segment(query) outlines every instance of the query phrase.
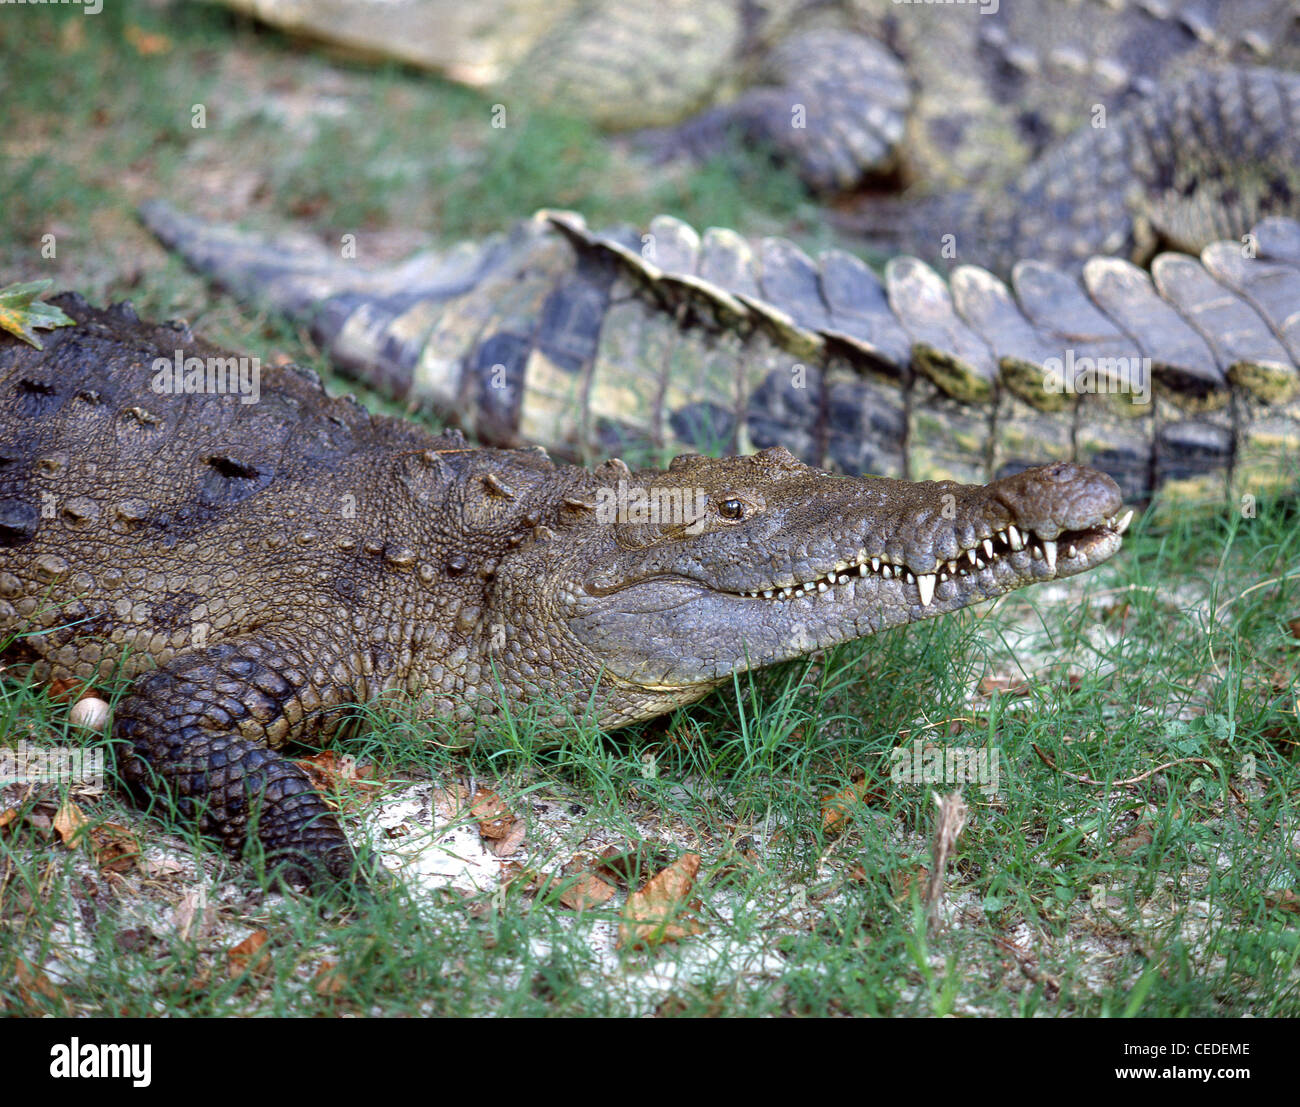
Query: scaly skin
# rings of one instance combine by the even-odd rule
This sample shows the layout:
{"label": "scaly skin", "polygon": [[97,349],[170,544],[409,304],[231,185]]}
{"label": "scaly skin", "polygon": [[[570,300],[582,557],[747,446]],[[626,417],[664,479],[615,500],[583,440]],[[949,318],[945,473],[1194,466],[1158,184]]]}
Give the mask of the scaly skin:
{"label": "scaly skin", "polygon": [[981,483],[1029,465],[1068,460],[1103,469],[1136,501],[1161,491],[1170,502],[1191,503],[1284,492],[1300,484],[1300,223],[1274,218],[1255,227],[1250,250],[1240,240],[1212,242],[1198,256],[1167,252],[1153,259],[1150,276],[1120,258],[1094,257],[1078,273],[1027,258],[1016,265],[1009,285],[975,265],[958,265],[947,280],[916,258],[893,258],[880,280],[862,261],[840,250],[812,258],[782,239],[750,243],[728,230],[696,231],[678,220],[659,216],[643,233],[596,233],[571,214],[542,212],[497,239],[440,255],[421,255],[388,271],[368,271],[329,252],[212,228],[155,203],[144,211],[150,227],[195,266],[244,298],[284,311],[304,325],[341,370],[416,408],[431,408],[492,445],[534,443],[583,460],[609,453],[738,452],[780,444],[810,464],[849,473]]}
{"label": "scaly skin", "polygon": [[43,354],[0,337],[0,635],[7,662],[28,663],[37,679],[92,682],[119,672],[133,681],[112,723],[123,777],[142,798],[165,796],[233,850],[244,845],[253,822],[268,855],[292,877],[344,873],[351,857],[342,832],[300,770],[274,752],[286,742],[334,730],[342,706],[393,693],[413,697],[419,716],[453,718],[464,729],[502,709],[535,708],[557,725],[583,715],[610,729],[698,700],[735,674],[976,603],[1032,583],[1084,572],[1120,548],[1120,493],[1105,475],[1066,463],[1024,472],[983,487],[839,477],[810,468],[779,447],[741,458],[680,457],[666,470],[631,471],[616,459],[592,470],[554,464],[540,451],[479,450],[325,395],[316,381],[294,368],[262,370],[257,403],[235,395],[155,391],[154,358],[224,356],[177,329],[140,324],[126,306],[99,313],[73,297],[60,298],[79,325],[52,333]]}
{"label": "scaly skin", "polygon": [[[729,127],[776,148],[817,189],[846,189],[867,175],[897,170],[938,190],[987,185],[990,191],[1027,164],[1047,142],[1079,127],[1099,105],[1110,111],[1134,103],[1157,81],[1187,76],[1224,63],[1257,62],[1293,69],[1300,57],[1288,0],[995,0],[957,5],[865,0],[597,0],[475,0],[221,0],[274,25],[364,53],[398,58],[485,91],[512,112],[546,107],[612,129],[663,128],[645,138],[666,152],[718,153]],[[1086,183],[1080,167],[1070,166],[1073,182]]]}

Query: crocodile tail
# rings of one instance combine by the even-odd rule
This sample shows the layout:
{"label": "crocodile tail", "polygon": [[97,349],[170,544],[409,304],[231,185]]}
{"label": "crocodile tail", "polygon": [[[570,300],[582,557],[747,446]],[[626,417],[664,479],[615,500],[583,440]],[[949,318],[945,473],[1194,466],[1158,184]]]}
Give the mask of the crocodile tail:
{"label": "crocodile tail", "polygon": [[441,252],[421,251],[400,264],[375,268],[358,259],[365,252],[354,236],[346,235],[333,247],[310,235],[290,233],[261,235],[196,219],[159,200],[150,200],[139,207],[140,220],[166,246],[181,256],[190,266],[243,301],[263,306],[309,328],[312,338],[337,367],[385,395],[401,400],[409,393],[413,371],[429,335],[423,323],[430,305],[451,301],[477,288],[501,251],[502,242],[498,237]]}
{"label": "crocodile tail", "polygon": [[[980,482],[1029,465],[1066,459],[1102,467],[1135,500],[1168,486],[1186,500],[1298,483],[1280,472],[1276,456],[1300,452],[1300,274],[1295,245],[1300,225],[1283,218],[1264,221],[1247,240],[1214,242],[1198,255],[1162,253],[1147,272],[1119,258],[1093,257],[1080,272],[1029,259],[1015,264],[1009,284],[978,266],[961,265],[946,280],[916,257],[894,257],[880,278],[858,258],[838,250],[813,258],[783,239],[750,242],[723,228],[702,233],[666,215],[639,230],[593,231],[572,213],[540,212],[477,253],[458,284],[411,283],[398,293],[387,274],[372,273],[319,304],[311,327],[340,367],[366,382],[452,418],[487,442],[535,442],[579,458],[633,450],[723,452],[782,445],[808,462],[848,472]],[[236,241],[214,231],[211,242]]]}

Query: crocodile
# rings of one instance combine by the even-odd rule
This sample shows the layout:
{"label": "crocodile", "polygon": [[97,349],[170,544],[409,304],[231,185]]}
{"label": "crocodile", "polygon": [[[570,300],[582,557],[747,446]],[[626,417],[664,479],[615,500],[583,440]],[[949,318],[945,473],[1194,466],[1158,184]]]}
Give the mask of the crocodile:
{"label": "crocodile", "polygon": [[1156,80],[1189,75],[1221,63],[1261,62],[1296,69],[1300,58],[1294,6],[1283,0],[991,0],[962,4],[901,3],[890,0],[661,0],[653,5],[614,0],[477,0],[222,0],[226,5],[287,30],[413,64],[487,92],[507,111],[525,114],[540,104],[615,131],[637,131],[637,143],[659,153],[713,154],[724,148],[728,131],[758,140],[793,165],[815,190],[843,190],[864,179],[912,181],[942,189],[996,182],[1099,109],[1114,110],[1145,94]]}
{"label": "crocodile", "polygon": [[[544,211],[485,241],[416,255],[400,265],[371,268],[307,236],[262,237],[188,217],[159,200],[144,205],[141,218],[163,242],[238,296],[275,308],[302,324],[339,369],[388,395],[452,420],[489,445],[536,443],[580,461],[607,451],[663,457],[682,450],[730,453],[781,445],[810,465],[840,472],[981,484],[1027,466],[1063,460],[1095,466],[1116,479],[1128,500],[1205,501],[1296,488],[1300,435],[1300,191],[1276,180],[1290,214],[1264,217],[1220,172],[1165,157],[1200,117],[1231,120],[1241,100],[1289,105],[1262,115],[1283,121],[1300,116],[1300,77],[1251,68],[1202,76],[1173,98],[1187,109],[1166,119],[1163,133],[1104,130],[1133,154],[1104,179],[1125,181],[1145,163],[1153,168],[1148,195],[1170,218],[1197,179],[1209,183],[1196,204],[1223,235],[1192,251],[1162,250],[1142,270],[1127,258],[1096,253],[1081,264],[1023,256],[999,275],[968,261],[971,243],[959,236],[948,274],[906,254],[890,258],[880,279],[861,258],[837,248],[813,257],[780,237],[751,242],[724,228],[699,232],[672,216],[598,233],[573,213]],[[1009,242],[1034,218],[1047,237],[1088,224],[1097,209],[1070,223],[1048,173],[1028,182]],[[1284,124],[1256,130],[1256,167],[1275,155],[1294,161],[1297,149]],[[1109,250],[1139,237],[1132,211],[1115,239],[1090,243]],[[1199,150],[1243,144],[1205,124]]]}
{"label": "crocodile", "polygon": [[52,300],[74,321],[35,349],[0,334],[0,641],[8,667],[66,689],[119,678],[129,682],[110,725],[120,778],[145,803],[167,797],[180,814],[236,852],[255,839],[288,880],[341,879],[354,864],[344,832],[300,768],[277,752],[288,742],[335,731],[353,704],[391,696],[408,698],[416,715],[468,729],[502,711],[530,711],[559,727],[583,718],[609,730],[689,704],[743,672],[965,607],[1023,586],[1082,573],[1117,553],[1128,521],[1117,486],[1103,474],[1065,462],[1022,472],[984,486],[839,476],[810,467],[779,446],[745,457],[678,456],[666,469],[633,470],[616,458],[590,469],[555,462],[538,449],[471,448],[459,433],[442,434],[328,394],[310,369],[251,365],[194,337],[184,326],[142,323],[127,303],[101,311],[66,293]]}

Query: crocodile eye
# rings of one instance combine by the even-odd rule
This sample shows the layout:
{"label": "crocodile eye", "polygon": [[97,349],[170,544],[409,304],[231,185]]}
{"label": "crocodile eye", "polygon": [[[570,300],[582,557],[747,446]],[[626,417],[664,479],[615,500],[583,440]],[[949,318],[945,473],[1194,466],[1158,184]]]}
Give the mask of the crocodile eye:
{"label": "crocodile eye", "polygon": [[744,504],[739,499],[729,498],[720,503],[718,509],[720,515],[724,518],[735,520],[743,519],[745,513]]}

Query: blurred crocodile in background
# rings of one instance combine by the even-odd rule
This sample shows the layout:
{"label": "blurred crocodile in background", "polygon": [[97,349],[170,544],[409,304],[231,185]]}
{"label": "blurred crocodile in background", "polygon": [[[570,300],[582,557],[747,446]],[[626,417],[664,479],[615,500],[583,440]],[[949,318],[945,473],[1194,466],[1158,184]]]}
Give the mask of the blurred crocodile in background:
{"label": "blurred crocodile in background", "polygon": [[226,5],[289,31],[427,68],[498,97],[509,112],[525,113],[542,106],[618,131],[662,128],[644,136],[660,152],[716,153],[730,129],[762,142],[795,165],[808,184],[825,191],[852,187],[865,177],[898,176],[940,191],[998,185],[1014,176],[1053,140],[1148,93],[1158,81],[1182,79],[1225,64],[1261,64],[1300,69],[1296,7],[1288,0],[989,0],[977,3],[910,3],[878,0],[548,0],[221,0]]}
{"label": "blurred crocodile in background", "polygon": [[[307,327],[340,369],[414,408],[428,407],[494,444],[538,443],[586,459],[613,450],[732,452],[781,445],[809,463],[852,474],[984,481],[1035,463],[1078,460],[1112,475],[1131,500],[1162,490],[1183,501],[1295,488],[1300,454],[1300,223],[1272,215],[1245,235],[1260,211],[1233,182],[1255,175],[1275,205],[1298,216],[1292,119],[1300,118],[1300,77],[1266,70],[1222,71],[1184,84],[1172,103],[1225,109],[1212,114],[1231,128],[1243,90],[1270,107],[1245,143],[1189,112],[1165,116],[1162,130],[1137,135],[1118,119],[1105,131],[1131,156],[1103,178],[1136,208],[1173,212],[1181,198],[1225,236],[1194,253],[1161,252],[1147,272],[1118,257],[1047,261],[1031,252],[1005,269],[1010,287],[988,270],[959,263],[945,279],[916,257],[896,256],[885,266],[883,281],[859,258],[837,249],[813,259],[785,240],[750,243],[734,232],[711,228],[702,235],[670,216],[654,219],[645,232],[624,228],[596,234],[573,214],[541,212],[506,234],[372,271],[312,239],[267,240],[182,216],[160,201],[144,206],[146,225],[197,268],[239,295],[282,311]],[[1076,224],[1061,200],[1038,192],[1004,224],[1009,237],[997,245],[984,239],[996,256],[1013,249],[1016,235],[1036,218],[1043,231],[1036,242]],[[1203,157],[1186,164],[1173,153],[1199,118]],[[1145,200],[1128,189],[1129,174],[1149,170]]]}

